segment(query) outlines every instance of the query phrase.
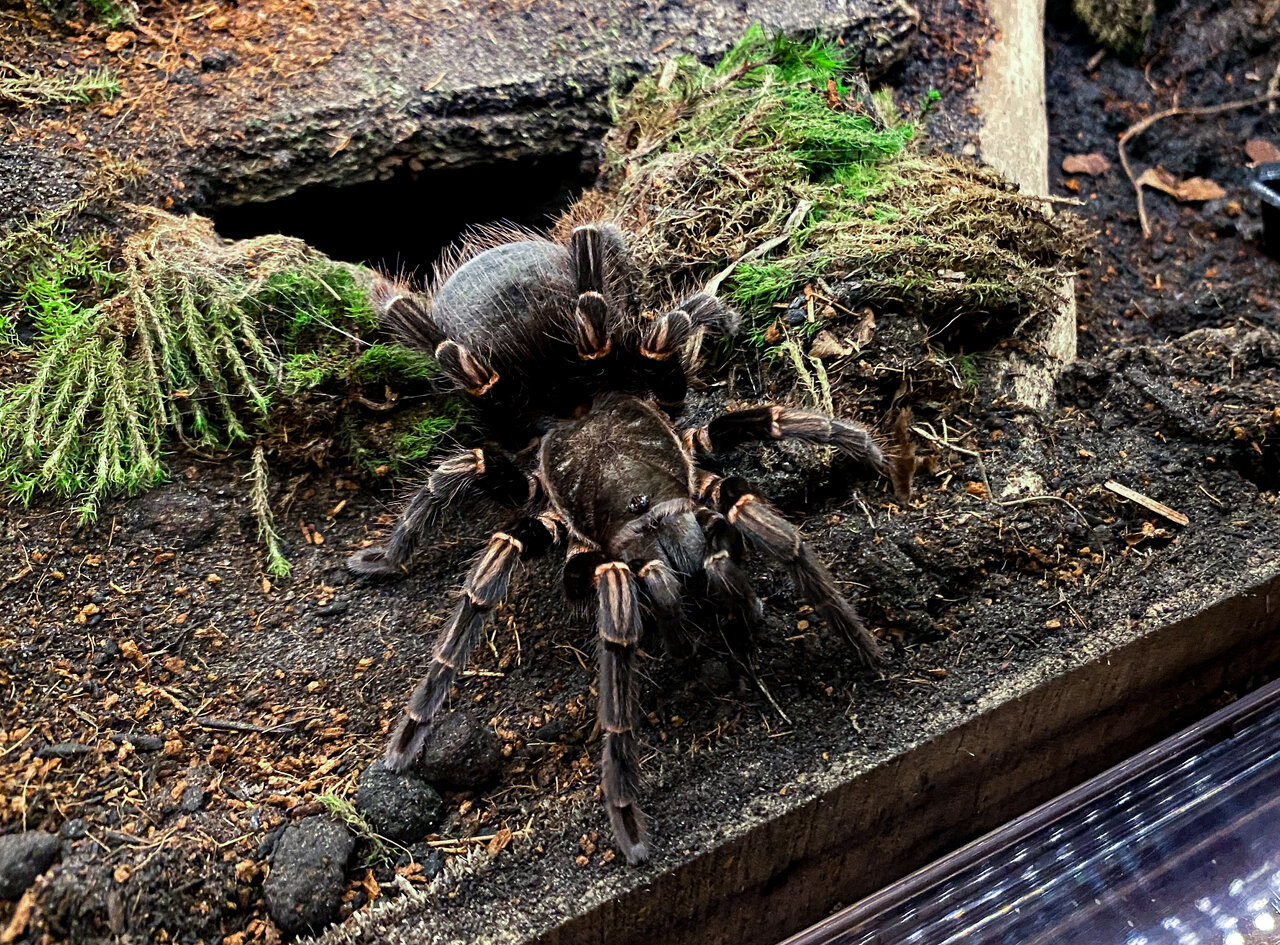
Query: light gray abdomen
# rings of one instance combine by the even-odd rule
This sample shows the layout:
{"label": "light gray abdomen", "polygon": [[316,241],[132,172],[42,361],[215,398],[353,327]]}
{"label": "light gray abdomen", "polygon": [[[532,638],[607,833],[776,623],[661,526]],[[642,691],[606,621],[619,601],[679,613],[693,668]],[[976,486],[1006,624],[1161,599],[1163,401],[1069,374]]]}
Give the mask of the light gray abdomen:
{"label": "light gray abdomen", "polygon": [[495,247],[479,254],[459,267],[436,293],[432,304],[432,317],[444,334],[460,343],[485,352],[507,347],[524,328],[537,325],[537,333],[545,333],[549,317],[557,323],[572,318],[577,293],[569,253],[560,245],[538,240],[525,240]]}

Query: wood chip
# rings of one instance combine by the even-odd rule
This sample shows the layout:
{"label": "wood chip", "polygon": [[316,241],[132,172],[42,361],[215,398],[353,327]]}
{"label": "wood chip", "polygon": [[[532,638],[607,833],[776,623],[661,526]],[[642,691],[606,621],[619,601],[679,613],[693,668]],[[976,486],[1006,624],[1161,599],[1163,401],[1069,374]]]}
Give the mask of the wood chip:
{"label": "wood chip", "polygon": [[109,33],[105,41],[105,45],[108,51],[113,53],[118,52],[136,40],[136,34],[131,31],[126,30]]}
{"label": "wood chip", "polygon": [[16,941],[26,930],[35,911],[36,903],[36,887],[31,887],[24,892],[13,912],[6,927],[0,932],[0,943],[7,945]]}
{"label": "wood chip", "polygon": [[1096,152],[1082,155],[1067,155],[1062,162],[1062,169],[1065,174],[1084,174],[1092,176],[1099,176],[1107,172],[1111,166],[1109,160],[1101,154]]}
{"label": "wood chip", "polygon": [[1108,480],[1105,484],[1106,488],[1118,495],[1143,507],[1154,513],[1159,515],[1180,526],[1185,526],[1189,524],[1189,518],[1184,514],[1113,480]]}

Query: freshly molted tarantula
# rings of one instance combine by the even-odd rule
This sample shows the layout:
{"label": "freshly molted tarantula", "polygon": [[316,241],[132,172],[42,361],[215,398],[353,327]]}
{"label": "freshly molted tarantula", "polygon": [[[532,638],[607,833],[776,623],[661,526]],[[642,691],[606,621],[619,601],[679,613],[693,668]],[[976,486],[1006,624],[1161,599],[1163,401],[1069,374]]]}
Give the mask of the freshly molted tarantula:
{"label": "freshly molted tarantula", "polygon": [[467,576],[457,605],[438,637],[426,675],[418,684],[387,749],[387,765],[401,771],[412,765],[491,611],[502,601],[519,562],[565,547],[564,584],[569,598],[594,607],[598,638],[598,719],[603,734],[602,793],[617,842],[631,864],[649,854],[645,818],[638,806],[639,778],[636,738],[638,649],[647,629],[679,622],[686,597],[710,600],[723,620],[749,632],[763,611],[741,564],[748,546],[788,569],[801,593],[830,627],[844,634],[867,664],[879,661],[881,648],[794,526],[739,478],[722,478],[697,463],[747,441],[790,439],[831,446],[879,469],[884,457],[866,427],[811,411],[766,405],[723,413],[704,427],[677,429],[667,414],[677,415],[685,393],[686,350],[703,329],[733,330],[738,316],[709,294],[696,294],[662,316],[639,311],[622,232],[608,224],[579,226],[564,246],[523,233],[489,235],[462,250],[436,273],[429,300],[385,283],[375,293],[380,315],[405,343],[434,352],[443,369],[474,397],[495,438],[512,447],[538,440],[538,447],[512,455],[500,444],[458,453],[440,462],[398,520],[386,547],[361,550],[348,564],[359,573],[395,573],[407,563],[415,541],[440,509],[471,490],[511,512],[510,524],[494,534]]}

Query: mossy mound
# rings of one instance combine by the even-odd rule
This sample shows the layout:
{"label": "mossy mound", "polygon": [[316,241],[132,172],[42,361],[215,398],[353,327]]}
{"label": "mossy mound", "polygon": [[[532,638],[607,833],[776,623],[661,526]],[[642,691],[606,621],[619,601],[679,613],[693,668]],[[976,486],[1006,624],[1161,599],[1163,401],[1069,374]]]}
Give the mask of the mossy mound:
{"label": "mossy mound", "polygon": [[[91,518],[104,495],[140,490],[165,476],[164,453],[175,441],[204,452],[256,440],[252,489],[273,572],[288,568],[275,545],[266,500],[265,448],[283,449],[282,430],[299,430],[319,412],[332,414],[368,385],[423,382],[435,375],[435,364],[425,356],[380,340],[361,268],[328,260],[299,240],[274,235],[236,242],[219,239],[208,219],[134,206],[118,206],[132,230],[118,245],[103,231],[60,242],[46,228],[32,227],[24,246],[36,245],[40,251],[20,254],[3,287],[10,300],[0,321],[5,360],[19,379],[0,392],[0,478],[23,502],[42,492],[77,498],[82,519]],[[451,418],[437,418],[436,428],[453,425]]]}
{"label": "mossy mound", "polygon": [[1102,0],[1074,0],[1073,9],[1095,40],[1115,52],[1135,56],[1141,52],[1154,19],[1155,7],[1154,0],[1113,0],[1109,3]]}
{"label": "mossy mound", "polygon": [[[605,184],[569,214],[569,221],[596,214],[614,217],[636,234],[635,250],[650,278],[680,298],[736,262],[723,281],[724,292],[739,305],[759,338],[774,308],[820,277],[841,277],[856,289],[851,301],[908,311],[936,325],[961,325],[970,333],[1008,332],[1058,303],[1062,275],[1083,250],[1084,228],[1070,215],[1052,212],[1047,200],[1023,194],[993,172],[943,156],[928,155],[921,145],[920,121],[906,121],[887,93],[871,93],[832,44],[770,39],[756,27],[714,67],[681,58],[641,83],[618,105],[616,127],[606,139]],[[933,94],[916,108],[917,116],[935,105]]]}

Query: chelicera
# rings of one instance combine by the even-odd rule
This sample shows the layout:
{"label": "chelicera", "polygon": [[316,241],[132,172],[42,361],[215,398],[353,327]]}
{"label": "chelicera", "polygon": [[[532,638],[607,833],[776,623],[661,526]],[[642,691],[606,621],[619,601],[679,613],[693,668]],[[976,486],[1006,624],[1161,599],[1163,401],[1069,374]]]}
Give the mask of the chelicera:
{"label": "chelicera", "polygon": [[391,283],[379,284],[375,296],[382,319],[408,344],[434,352],[444,370],[473,397],[493,443],[447,457],[436,466],[397,522],[386,546],[359,551],[348,564],[359,573],[398,573],[437,512],[469,491],[509,511],[509,524],[493,534],[466,577],[456,606],[438,636],[427,673],[416,686],[386,752],[387,765],[399,771],[412,766],[490,614],[506,595],[520,562],[563,548],[565,592],[595,612],[602,795],[617,843],[631,864],[647,858],[649,845],[641,798],[637,743],[639,647],[648,630],[680,622],[688,598],[710,600],[720,619],[748,634],[763,613],[742,564],[748,548],[785,567],[819,618],[846,637],[867,664],[879,662],[882,649],[797,530],[744,480],[704,470],[700,464],[745,442],[789,439],[836,448],[879,470],[885,460],[871,433],[857,423],[787,406],[763,405],[725,412],[700,427],[674,423],[685,395],[687,353],[702,331],[734,329],[738,316],[713,296],[700,292],[655,318],[641,311],[622,232],[608,224],[592,224],[575,229],[564,245],[522,233],[491,233],[471,242],[439,269],[426,297]]}

